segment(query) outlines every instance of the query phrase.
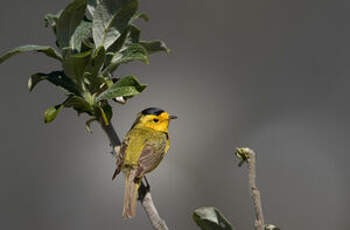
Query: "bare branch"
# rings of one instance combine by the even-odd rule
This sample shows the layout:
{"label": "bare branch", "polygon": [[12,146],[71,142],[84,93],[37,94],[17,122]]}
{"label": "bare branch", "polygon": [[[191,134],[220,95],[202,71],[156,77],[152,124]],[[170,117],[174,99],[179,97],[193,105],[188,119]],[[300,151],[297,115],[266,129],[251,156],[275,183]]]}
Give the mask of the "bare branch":
{"label": "bare branch", "polygon": [[263,215],[261,199],[260,192],[257,187],[256,184],[256,155],[254,151],[252,149],[248,148],[237,148],[236,151],[236,156],[242,160],[240,164],[242,164],[242,162],[246,162],[248,163],[249,173],[249,184],[254,205],[255,209],[256,218],[255,225],[255,229],[258,230],[264,230],[264,219]]}
{"label": "bare branch", "polygon": [[[146,186],[142,183],[139,189],[139,199],[152,225],[155,230],[168,230],[168,228],[164,220],[160,217],[158,212],[153,202],[153,200],[150,191],[149,186]],[[114,128],[111,123],[107,126],[105,125],[103,121],[100,121],[101,125],[103,129],[106,133],[110,141],[113,148],[114,154],[118,154],[121,143],[121,142]]]}
{"label": "bare branch", "polygon": [[152,197],[150,191],[149,186],[145,186],[142,182],[141,185],[139,189],[139,199],[154,229],[161,230],[168,230],[168,228],[164,220],[160,217],[158,212],[155,206],[154,205]]}

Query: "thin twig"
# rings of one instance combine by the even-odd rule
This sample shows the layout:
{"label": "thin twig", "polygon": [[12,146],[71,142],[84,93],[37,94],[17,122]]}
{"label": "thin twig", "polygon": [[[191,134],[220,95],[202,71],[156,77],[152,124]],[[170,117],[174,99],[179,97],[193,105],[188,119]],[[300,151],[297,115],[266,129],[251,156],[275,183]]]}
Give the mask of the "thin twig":
{"label": "thin twig", "polygon": [[[160,217],[158,212],[153,202],[149,187],[147,187],[142,183],[139,189],[139,199],[152,225],[155,230],[166,230],[170,229],[167,226],[165,221]],[[103,129],[106,133],[110,141],[113,148],[113,154],[117,154],[118,153],[120,148],[121,142],[114,128],[110,122],[109,126],[105,125],[103,121],[101,121],[101,125]]]}
{"label": "thin twig", "polygon": [[264,230],[264,219],[263,215],[261,199],[260,192],[257,187],[256,184],[256,155],[254,151],[252,149],[248,148],[237,148],[236,152],[236,156],[237,156],[242,159],[248,163],[249,175],[249,185],[251,192],[251,197],[252,197],[255,209],[256,218],[255,225],[255,229],[258,230]]}

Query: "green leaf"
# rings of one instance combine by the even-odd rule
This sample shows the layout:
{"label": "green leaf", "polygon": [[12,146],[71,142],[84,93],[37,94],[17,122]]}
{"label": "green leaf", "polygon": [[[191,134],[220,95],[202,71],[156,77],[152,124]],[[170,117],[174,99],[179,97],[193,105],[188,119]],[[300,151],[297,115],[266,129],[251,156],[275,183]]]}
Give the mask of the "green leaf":
{"label": "green leaf", "polygon": [[92,28],[92,23],[88,21],[83,20],[80,24],[76,29],[73,34],[70,40],[70,46],[72,49],[77,51],[80,52],[81,50],[82,43],[87,40],[88,40],[91,34]]}
{"label": "green leaf", "polygon": [[71,3],[64,9],[57,22],[57,27],[56,25],[58,43],[60,48],[65,49],[63,48],[69,47],[71,38],[78,26],[80,25],[85,13],[86,8],[87,4],[87,0],[75,0]]}
{"label": "green leaf", "polygon": [[108,54],[106,58],[105,65],[107,66],[110,64],[113,57],[119,51],[128,43],[137,43],[139,40],[140,34],[140,30],[134,25],[130,24],[126,30],[108,49]]}
{"label": "green leaf", "polygon": [[136,0],[124,1],[126,0],[101,0],[97,6],[94,12],[93,17],[93,27],[92,29],[93,33],[93,37],[96,47],[104,46],[106,50],[120,37],[127,27],[133,16],[136,12],[138,7],[138,1]]}
{"label": "green leaf", "polygon": [[27,52],[34,51],[44,53],[46,56],[54,58],[60,61],[62,61],[62,58],[60,54],[58,53],[52,48],[48,46],[32,45],[23,45],[25,46],[21,46],[9,51],[2,56],[0,58],[0,64],[4,62],[6,60],[17,54],[19,54],[23,52]]}
{"label": "green leaf", "polygon": [[93,115],[94,113],[94,108],[83,98],[79,96],[70,96],[64,103],[64,107],[71,108],[72,108],[77,111],[78,115],[82,113],[86,113],[90,115]]}
{"label": "green leaf", "polygon": [[44,121],[45,123],[49,123],[53,121],[56,117],[60,111],[61,109],[62,107],[63,109],[63,104],[59,104],[59,105],[54,106],[47,109],[44,114]]}
{"label": "green leaf", "polygon": [[119,54],[115,55],[112,60],[112,62],[120,64],[138,60],[139,61],[141,61],[147,64],[149,64],[148,52],[147,51],[142,45],[135,43],[136,44],[132,44],[129,46]]}
{"label": "green leaf", "polygon": [[88,64],[87,65],[85,69],[84,78],[84,80],[90,92],[94,93],[100,90],[101,86],[105,81],[105,78],[101,75],[99,75],[99,72],[102,68],[104,64],[106,55],[105,56],[105,51],[103,46],[101,46],[93,53]]}
{"label": "green leaf", "polygon": [[124,33],[109,47],[108,52],[110,54],[114,55],[124,47],[124,48],[132,43],[137,43],[139,42],[140,34],[140,29],[134,25],[132,24],[130,24]]}
{"label": "green leaf", "polygon": [[136,95],[142,92],[146,87],[147,86],[139,83],[139,82],[134,76],[130,75],[131,76],[127,76],[120,79],[109,88],[102,93],[97,97],[97,101],[99,101],[107,99],[111,99],[124,96],[125,97],[131,97]]}
{"label": "green leaf", "polygon": [[78,89],[76,87],[73,81],[69,78],[61,71],[55,71],[47,74],[45,73],[37,73],[30,76],[28,83],[28,87],[31,92],[35,86],[40,82],[43,80],[47,80],[55,85],[64,89],[74,94],[79,95],[80,93]]}
{"label": "green leaf", "polygon": [[147,50],[149,54],[154,54],[152,53],[163,51],[169,54],[171,51],[166,45],[163,41],[147,41],[149,42],[144,41],[139,43]]}
{"label": "green leaf", "polygon": [[87,65],[85,69],[85,72],[88,72],[92,78],[96,78],[96,77],[98,74],[104,63],[105,59],[106,52],[103,46],[101,46],[93,53],[88,64]]}
{"label": "green leaf", "polygon": [[202,207],[195,210],[192,217],[193,217],[194,222],[203,230],[233,230],[232,226],[227,220],[220,212],[219,210],[213,207]]}
{"label": "green leaf", "polygon": [[126,31],[122,33],[122,34],[108,49],[108,53],[114,55],[114,53],[118,52],[124,45],[127,39],[128,33],[128,28]]}
{"label": "green leaf", "polygon": [[[44,115],[45,121],[45,123],[48,123],[54,120],[60,111],[63,107],[70,108],[72,108],[77,111],[78,115],[82,113],[86,113],[92,116],[94,115],[94,109],[92,105],[83,98],[79,96],[69,95],[67,99],[61,104],[51,107],[46,110]],[[89,120],[87,124],[88,124],[93,121]]]}
{"label": "green leaf", "polygon": [[112,59],[110,63],[103,72],[104,77],[105,76],[109,73],[112,73],[120,64],[138,60],[143,62],[147,64],[149,63],[148,52],[142,45],[135,43],[127,47],[122,51],[115,54]]}
{"label": "green leaf", "polygon": [[93,16],[97,5],[97,0],[87,0],[87,6],[88,12],[89,12],[91,16]]}
{"label": "green leaf", "polygon": [[83,75],[85,71],[85,69],[90,59],[91,54],[93,50],[88,50],[88,51],[81,53],[71,55],[67,55],[68,57],[64,60],[63,65],[63,67],[65,74],[75,81],[78,85],[82,81]]}
{"label": "green leaf", "polygon": [[132,23],[138,19],[140,18],[144,20],[146,22],[150,21],[149,20],[149,18],[147,14],[143,12],[139,12],[137,13],[133,16],[131,21]]}
{"label": "green leaf", "polygon": [[138,43],[140,39],[140,35],[141,31],[140,30],[137,26],[133,25],[129,25],[128,30],[128,42],[133,43]]}

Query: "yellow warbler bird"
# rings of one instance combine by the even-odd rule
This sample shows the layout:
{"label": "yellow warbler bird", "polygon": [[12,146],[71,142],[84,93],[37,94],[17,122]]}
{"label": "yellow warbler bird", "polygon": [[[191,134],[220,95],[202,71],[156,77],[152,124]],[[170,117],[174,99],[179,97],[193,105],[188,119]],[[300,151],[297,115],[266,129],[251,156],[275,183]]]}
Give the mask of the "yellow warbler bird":
{"label": "yellow warbler bird", "polygon": [[119,152],[117,160],[117,168],[114,173],[112,179],[114,179],[122,170],[126,175],[126,180],[123,213],[124,218],[131,218],[135,216],[137,195],[138,189],[145,174],[150,172],[156,168],[162,160],[170,145],[168,131],[169,121],[178,117],[169,114],[163,110],[158,108],[147,108],[139,113],[134,123],[124,139]]}

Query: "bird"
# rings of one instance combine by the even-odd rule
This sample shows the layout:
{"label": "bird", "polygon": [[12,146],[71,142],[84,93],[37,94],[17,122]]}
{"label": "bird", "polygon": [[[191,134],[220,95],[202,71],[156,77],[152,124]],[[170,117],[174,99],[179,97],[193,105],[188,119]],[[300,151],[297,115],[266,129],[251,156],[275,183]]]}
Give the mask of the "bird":
{"label": "bird", "polygon": [[168,128],[171,119],[177,119],[177,116],[169,114],[162,109],[153,107],[142,110],[143,111],[137,114],[137,118],[126,135],[121,145],[117,158],[117,167],[112,177],[113,181],[119,173],[123,171],[126,177],[123,211],[123,215],[126,220],[134,217],[136,212],[136,203],[138,190],[145,175],[146,174],[154,170],[161,162],[169,148],[170,144]]}

